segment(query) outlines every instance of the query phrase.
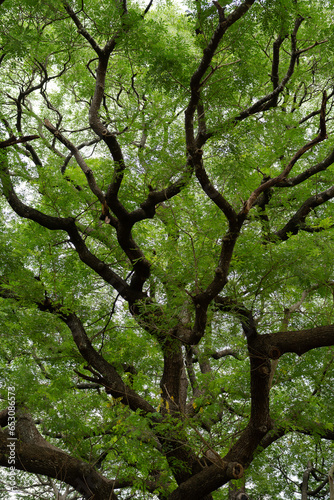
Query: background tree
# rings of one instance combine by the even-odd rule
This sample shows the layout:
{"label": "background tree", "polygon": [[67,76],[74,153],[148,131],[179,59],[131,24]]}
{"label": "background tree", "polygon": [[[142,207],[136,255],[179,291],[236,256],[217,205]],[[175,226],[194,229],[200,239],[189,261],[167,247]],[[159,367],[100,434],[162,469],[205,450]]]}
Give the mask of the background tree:
{"label": "background tree", "polygon": [[19,470],[39,475],[42,488],[75,498],[73,488],[86,499],[158,498],[172,500],[227,498],[231,479],[230,493],[245,490],[252,499],[326,497],[333,442],[333,240],[333,57],[332,2],[280,1],[189,2],[186,11],[171,3],[141,5],[134,2],[4,0],[1,4],[1,143],[2,221],[0,233],[1,263],[1,362],[0,465],[9,467],[8,392],[15,388],[17,488],[25,481]]}

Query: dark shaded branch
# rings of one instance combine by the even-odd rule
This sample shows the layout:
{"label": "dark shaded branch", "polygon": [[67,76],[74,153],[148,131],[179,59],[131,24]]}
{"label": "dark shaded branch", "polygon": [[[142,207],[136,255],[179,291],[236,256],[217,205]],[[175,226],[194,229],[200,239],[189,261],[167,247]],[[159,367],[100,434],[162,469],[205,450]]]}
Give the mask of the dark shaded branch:
{"label": "dark shaded branch", "polygon": [[[117,496],[113,492],[114,485],[113,481],[105,478],[100,474],[91,466],[83,461],[73,457],[60,450],[59,451],[35,444],[34,442],[25,443],[21,441],[16,441],[15,448],[16,457],[15,468],[23,471],[38,474],[42,474],[64,482],[72,486],[83,495],[86,500],[104,500],[107,498],[117,500]],[[9,456],[8,439],[6,435],[0,432],[0,465],[4,467],[9,467],[8,462]]]}
{"label": "dark shaded branch", "polygon": [[261,353],[268,356],[272,359],[277,359],[285,353],[294,353],[300,356],[301,355],[313,349],[333,345],[334,341],[334,325],[327,325],[303,330],[295,331],[279,332],[270,334],[258,335],[254,340],[252,346],[255,352]]}
{"label": "dark shaded branch", "polygon": [[174,182],[164,189],[159,191],[154,190],[150,191],[145,201],[141,203],[140,207],[129,214],[129,219],[132,224],[148,218],[153,218],[155,215],[156,206],[159,204],[172,198],[181,192],[189,183],[191,179],[193,169],[191,165],[187,165],[187,166],[183,174],[180,175],[179,179]]}
{"label": "dark shaded branch", "polygon": [[[98,56],[98,66],[96,72],[96,77],[95,88],[89,111],[89,122],[91,127],[98,136],[103,139],[109,149],[115,163],[115,169],[113,179],[107,191],[106,198],[107,203],[117,216],[119,216],[118,210],[122,208],[119,203],[113,205],[113,199],[117,194],[120,187],[123,176],[123,171],[125,167],[124,157],[118,142],[114,134],[110,132],[102,122],[98,114],[104,96],[105,84],[105,80],[108,66],[109,58],[116,46],[116,42],[119,32],[107,42],[103,48],[99,47],[94,38],[86,30],[75,13],[66,2],[64,5],[66,10],[78,28],[78,32],[84,36]],[[122,14],[127,14],[126,3],[124,1]],[[122,26],[125,32],[130,26]],[[124,212],[124,208],[120,211]]]}
{"label": "dark shaded branch", "polygon": [[156,413],[156,410],[132,389],[124,383],[114,367],[104,359],[102,355],[97,352],[92,345],[79,318],[73,312],[67,315],[63,315],[63,319],[72,332],[73,339],[77,346],[79,351],[85,360],[100,374],[99,383],[105,387],[107,393],[111,394],[115,398],[120,400],[123,404],[128,406],[134,411],[139,409],[145,413]]}
{"label": "dark shaded branch", "polygon": [[320,162],[294,177],[288,178],[281,181],[277,183],[275,187],[292,187],[297,185],[303,182],[309,178],[326,169],[333,164],[334,160],[334,150],[333,149],[329,155],[326,158]]}
{"label": "dark shaded branch", "polygon": [[312,436],[316,435],[322,438],[330,441],[334,441],[334,431],[328,428],[327,426],[315,421],[303,417],[302,421],[298,421],[295,415],[291,417],[284,416],[284,423],[275,422],[272,429],[264,436],[259,445],[261,450],[266,449],[282,437],[290,433],[299,433],[305,435]]}
{"label": "dark shaded branch", "polygon": [[156,413],[155,409],[129,387],[124,382],[113,366],[105,360],[103,356],[95,350],[89,338],[81,321],[75,313],[67,313],[62,310],[60,305],[53,303],[48,297],[44,301],[37,304],[41,311],[47,311],[58,316],[69,328],[72,334],[73,339],[80,353],[89,366],[86,368],[93,373],[95,378],[77,372],[79,376],[89,381],[104,387],[107,393],[111,394],[115,399],[120,399],[123,404],[128,406],[134,411],[139,409],[146,413]]}
{"label": "dark shaded branch", "polygon": [[246,0],[236,7],[232,13],[226,18],[223,16],[219,15],[219,24],[207,46],[203,51],[203,55],[198,67],[192,76],[190,81],[191,97],[185,113],[185,125],[186,145],[189,153],[194,153],[196,148],[194,134],[193,117],[200,99],[200,93],[201,81],[208,69],[217,48],[227,29],[242,17],[243,17],[253,4],[255,0]]}
{"label": "dark shaded branch", "polygon": [[[298,233],[300,229],[308,231],[308,227],[304,227],[305,220],[309,213],[316,207],[321,205],[325,203],[329,200],[334,198],[334,185],[332,187],[318,194],[308,198],[291,218],[285,226],[280,230],[274,233],[275,237],[279,238],[282,241],[286,241],[290,236]],[[316,228],[314,228],[313,231],[314,232]]]}
{"label": "dark shaded branch", "polygon": [[[138,291],[141,291],[144,282],[148,279],[150,270],[150,265],[133,239],[131,234],[131,230],[133,223],[125,210],[116,198],[116,192],[107,193],[106,197],[97,184],[93,173],[84,160],[78,149],[51,124],[48,120],[44,120],[45,127],[67,147],[74,156],[79,166],[84,173],[91,190],[102,204],[102,211],[104,220],[116,227],[117,231],[118,240],[122,248],[133,264],[135,272],[130,285]],[[110,214],[107,205],[111,206],[112,210],[121,217],[123,223],[118,223],[117,219],[113,218]]]}
{"label": "dark shaded branch", "polygon": [[99,46],[95,40],[84,27],[76,14],[67,2],[64,2],[63,4],[66,11],[73,21],[74,22],[78,29],[78,33],[84,37],[88,42],[96,53],[99,55],[102,53],[102,49]]}
{"label": "dark shaded branch", "polygon": [[220,359],[224,357],[231,356],[237,359],[241,359],[238,353],[232,349],[224,349],[219,351],[211,353],[209,356],[216,360]]}
{"label": "dark shaded branch", "polygon": [[[0,431],[0,465],[4,467],[10,467],[9,456],[13,457],[10,453],[9,444],[15,452],[15,468],[22,471],[45,475],[64,482],[74,487],[87,500],[105,500],[107,497],[113,500],[117,500],[117,496],[113,493],[114,481],[105,478],[101,475],[89,464],[79,459],[72,457],[63,451],[47,442],[41,435],[32,420],[29,414],[18,411],[16,424],[17,440],[13,441],[12,436],[5,431]],[[1,425],[6,426],[4,412],[1,412]]]}
{"label": "dark shaded branch", "polygon": [[230,222],[235,223],[237,216],[236,212],[227,200],[223,196],[213,185],[210,180],[204,167],[202,158],[203,150],[197,150],[192,156],[192,161],[194,165],[195,169],[196,176],[203,190],[207,195],[216,205],[223,212],[226,217]]}
{"label": "dark shaded branch", "polygon": [[219,465],[213,464],[206,468],[183,483],[167,497],[167,500],[203,500],[204,497],[213,491],[225,484],[230,480],[242,477],[243,473],[243,468],[238,462],[230,462],[220,461]]}
{"label": "dark shaded branch", "polygon": [[[286,38],[279,35],[273,44],[273,58],[272,65],[271,80],[273,84],[273,90],[277,89],[279,85],[279,69],[280,53],[280,49],[282,44]],[[278,93],[275,99],[277,104],[278,97]]]}
{"label": "dark shaded branch", "polygon": [[145,9],[144,14],[145,15],[147,14],[151,7],[153,3],[153,0],[150,0],[148,4]]}
{"label": "dark shaded branch", "polygon": [[133,302],[146,296],[132,288],[121,278],[106,264],[89,251],[85,243],[81,237],[75,224],[75,220],[72,217],[64,218],[47,215],[23,203],[17,196],[15,192],[4,159],[0,165],[0,178],[2,182],[4,194],[9,204],[16,213],[21,217],[29,219],[50,230],[61,230],[67,232],[78,254],[80,259],[92,269],[108,283],[116,289],[125,300]]}
{"label": "dark shaded branch", "polygon": [[240,216],[237,221],[233,220],[229,225],[229,229],[222,239],[221,252],[219,258],[218,264],[215,270],[215,274],[211,282],[208,286],[205,291],[199,293],[193,297],[192,296],[195,308],[195,319],[191,342],[195,345],[198,343],[204,334],[207,320],[207,310],[211,301],[215,299],[222,290],[228,281],[228,276],[230,264],[236,242],[240,233],[240,230],[244,220],[243,216]]}
{"label": "dark shaded branch", "polygon": [[232,299],[228,297],[223,297],[217,296],[214,300],[215,307],[220,311],[229,313],[237,316],[241,323],[246,338],[257,336],[257,332],[254,318],[253,317],[252,311],[248,310],[245,306]]}
{"label": "dark shaded branch", "polygon": [[278,98],[279,94],[284,90],[287,84],[292,77],[299,54],[296,45],[296,38],[298,30],[303,21],[302,17],[299,15],[295,22],[294,30],[291,35],[291,53],[289,66],[287,72],[279,84],[278,81],[279,50],[283,41],[279,36],[274,44],[273,51],[274,49],[271,80],[272,79],[274,90],[253,104],[233,119],[234,122],[242,121],[250,116],[267,110],[273,107],[277,106]]}
{"label": "dark shaded branch", "polygon": [[37,139],[40,137],[37,135],[29,135],[31,136],[26,136],[17,138],[14,136],[4,141],[0,141],[0,148],[4,148],[17,144],[21,143],[25,143],[32,140]]}

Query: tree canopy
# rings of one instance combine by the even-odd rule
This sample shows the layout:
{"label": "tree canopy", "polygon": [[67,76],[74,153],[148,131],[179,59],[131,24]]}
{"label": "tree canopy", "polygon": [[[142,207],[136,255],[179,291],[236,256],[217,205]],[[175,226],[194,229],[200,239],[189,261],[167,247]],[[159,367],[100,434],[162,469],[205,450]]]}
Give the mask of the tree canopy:
{"label": "tree canopy", "polygon": [[334,58],[333,1],[307,0],[188,0],[185,6],[168,0],[144,4],[130,0],[0,0],[0,178],[2,187],[0,241],[0,462],[3,472],[0,481],[0,499],[15,489],[18,498],[111,499],[211,500],[216,499],[328,498],[333,474],[334,287],[333,260],[334,139],[333,120]]}

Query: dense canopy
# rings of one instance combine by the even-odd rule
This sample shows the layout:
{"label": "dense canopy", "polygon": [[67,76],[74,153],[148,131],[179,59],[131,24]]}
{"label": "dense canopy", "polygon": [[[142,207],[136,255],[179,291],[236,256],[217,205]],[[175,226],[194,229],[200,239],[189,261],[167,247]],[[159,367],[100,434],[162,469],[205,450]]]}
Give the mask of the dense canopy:
{"label": "dense canopy", "polygon": [[190,0],[185,4],[151,0],[146,4],[128,0],[0,0],[0,178],[1,182],[0,275],[0,498],[8,499],[14,489],[18,498],[114,500],[137,499],[188,500],[328,498],[333,476],[334,286],[333,252],[334,146],[334,58],[333,1],[308,0]]}

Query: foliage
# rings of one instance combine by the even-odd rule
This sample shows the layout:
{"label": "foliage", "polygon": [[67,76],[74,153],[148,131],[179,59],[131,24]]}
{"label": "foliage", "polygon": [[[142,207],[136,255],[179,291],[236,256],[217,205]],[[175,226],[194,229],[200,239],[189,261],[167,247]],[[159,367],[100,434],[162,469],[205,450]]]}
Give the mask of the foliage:
{"label": "foliage", "polygon": [[[252,499],[328,497],[327,473],[333,463],[332,385],[334,376],[333,265],[334,136],[333,131],[333,2],[294,0],[204,2],[189,0],[185,8],[170,1],[143,5],[134,1],[58,0],[0,0],[0,131],[1,224],[0,229],[0,397],[0,465],[9,468],[9,392],[16,392],[16,485],[18,498],[49,497],[98,499],[153,498],[175,500],[232,498],[234,488],[246,489]],[[7,498],[12,482],[7,468],[0,490],[0,498]]]}

